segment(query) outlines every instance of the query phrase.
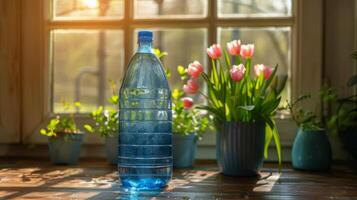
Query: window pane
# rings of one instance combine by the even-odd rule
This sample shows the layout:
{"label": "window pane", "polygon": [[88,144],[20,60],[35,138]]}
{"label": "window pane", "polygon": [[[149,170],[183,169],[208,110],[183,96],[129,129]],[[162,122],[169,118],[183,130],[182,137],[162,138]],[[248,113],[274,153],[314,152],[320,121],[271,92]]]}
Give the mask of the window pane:
{"label": "window pane", "polygon": [[218,0],[218,16],[221,17],[267,17],[290,16],[292,8],[292,0]]}
{"label": "window pane", "polygon": [[134,14],[135,18],[175,18],[179,17],[184,18],[201,18],[207,16],[207,6],[208,8],[207,0],[158,0],[160,1],[154,0],[134,0]]}
{"label": "window pane", "polygon": [[[291,27],[272,28],[219,28],[218,33],[218,39],[223,46],[228,42],[235,39],[240,39],[242,43],[251,43],[255,44],[255,49],[253,59],[253,65],[258,64],[264,64],[273,67],[278,63],[278,74],[286,74],[290,75],[291,67]],[[283,97],[281,102],[285,102],[290,96],[290,81],[289,79],[285,90],[283,93]]]}
{"label": "window pane", "polygon": [[119,18],[123,18],[124,12],[124,0],[53,0],[52,4],[53,6],[53,15],[54,19],[65,19],[63,20],[70,19],[98,19]]}
{"label": "window pane", "polygon": [[[207,38],[206,33],[206,29],[200,28],[192,28],[190,29],[156,29],[152,30],[154,35],[153,44],[154,48],[158,48],[162,51],[168,52],[168,55],[163,58],[163,63],[165,67],[169,69],[171,73],[171,77],[169,79],[171,89],[181,89],[183,84],[177,71],[177,66],[182,65],[186,67],[191,61],[197,60],[201,62],[206,67],[206,43]],[[136,48],[137,33],[138,29],[135,32],[135,46]]]}
{"label": "window pane", "polygon": [[54,30],[52,33],[52,47],[53,85],[53,110],[55,113],[64,112],[62,104],[63,100],[71,102],[74,101],[80,101],[82,104],[81,112],[91,112],[95,106],[107,104],[107,98],[113,94],[109,80],[113,80],[118,84],[120,83],[123,75],[124,63],[123,40],[123,32],[120,30]]}

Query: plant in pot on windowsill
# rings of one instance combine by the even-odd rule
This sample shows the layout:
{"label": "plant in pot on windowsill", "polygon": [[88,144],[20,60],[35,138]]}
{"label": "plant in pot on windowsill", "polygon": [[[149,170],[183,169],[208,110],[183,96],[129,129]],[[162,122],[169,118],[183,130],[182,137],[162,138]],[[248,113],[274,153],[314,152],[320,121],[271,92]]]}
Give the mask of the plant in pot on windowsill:
{"label": "plant in pot on windowsill", "polygon": [[226,175],[249,176],[257,175],[267,154],[268,145],[274,137],[274,139],[278,154],[279,163],[281,163],[281,152],[279,136],[274,119],[275,112],[279,104],[281,99],[280,95],[285,85],[287,78],[286,76],[276,76],[277,67],[273,68],[268,67],[262,64],[254,66],[255,76],[251,77],[252,59],[254,48],[254,44],[241,45],[240,41],[235,40],[227,44],[228,54],[225,50],[221,61],[222,51],[220,45],[215,44],[206,50],[211,60],[211,69],[208,74],[202,71],[197,78],[191,77],[184,86],[185,93],[194,93],[199,92],[199,85],[196,79],[201,76],[206,83],[208,91],[208,96],[200,92],[208,101],[208,105],[199,107],[213,114],[217,132],[217,159],[220,171]]}
{"label": "plant in pot on windowsill", "polygon": [[[327,135],[327,131],[324,126],[321,119],[314,113],[310,111],[305,110],[300,106],[301,102],[307,99],[311,98],[311,95],[305,95],[300,97],[292,103],[287,102],[287,109],[289,109],[292,119],[297,125],[299,127],[293,144],[292,151],[292,164],[295,169],[306,170],[320,171],[329,169],[331,164],[331,149],[329,141]],[[331,95],[332,90],[325,90],[328,92],[323,92],[320,94],[327,94]],[[324,99],[326,100],[333,99],[334,94],[331,96]]]}
{"label": "plant in pot on windowsill", "polygon": [[113,86],[113,94],[108,100],[114,107],[108,107],[105,110],[103,106],[99,106],[96,110],[91,113],[90,116],[93,121],[94,125],[88,124],[84,125],[85,130],[91,133],[97,134],[104,138],[105,138],[105,149],[107,160],[110,164],[117,164],[118,160],[118,136],[119,132],[118,107],[119,96],[115,94],[115,86]]}
{"label": "plant in pot on windowsill", "polygon": [[206,130],[207,127],[209,127],[209,119],[207,116],[203,115],[197,110],[194,107],[194,103],[192,97],[185,97],[183,92],[176,89],[172,93],[173,105],[173,166],[176,168],[183,168],[192,167],[194,163],[197,144],[197,141]]}
{"label": "plant in pot on windowsill", "polygon": [[49,153],[51,161],[55,164],[68,164],[72,165],[77,163],[79,158],[82,141],[84,136],[83,132],[78,129],[75,122],[74,118],[73,113],[75,107],[79,108],[81,103],[77,102],[73,104],[64,102],[64,108],[66,112],[72,112],[67,115],[56,115],[56,117],[50,120],[46,128],[39,131],[43,135],[48,136]]}

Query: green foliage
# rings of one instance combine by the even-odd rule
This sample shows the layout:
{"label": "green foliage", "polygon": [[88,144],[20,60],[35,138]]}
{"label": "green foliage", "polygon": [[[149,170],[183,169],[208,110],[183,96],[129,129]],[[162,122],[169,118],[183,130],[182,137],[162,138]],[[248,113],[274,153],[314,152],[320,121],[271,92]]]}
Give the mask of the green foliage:
{"label": "green foliage", "polygon": [[329,122],[329,125],[332,129],[336,129],[340,133],[350,127],[356,127],[357,125],[357,96],[353,95],[345,98],[341,98],[337,100],[337,103],[338,107],[336,113],[334,114]]}
{"label": "green foliage", "polygon": [[209,117],[200,113],[199,110],[195,109],[194,107],[189,109],[185,109],[181,100],[181,98],[185,95],[182,91],[175,89],[172,94],[173,100],[172,106],[173,112],[173,133],[176,134],[185,134],[183,135],[195,134],[199,137],[205,132],[207,128],[213,128],[212,123],[210,123],[210,121]]}
{"label": "green foliage", "polygon": [[119,131],[119,117],[118,119],[119,114],[118,111],[119,97],[116,93],[116,88],[117,88],[114,82],[111,82],[113,93],[113,95],[107,101],[113,105],[113,107],[109,107],[105,109],[104,108],[103,106],[99,106],[96,110],[91,113],[90,112],[90,116],[94,125],[88,124],[83,125],[84,129],[90,133],[98,134],[102,137],[109,137],[114,135],[118,133]]}
{"label": "green foliage", "polygon": [[[54,118],[50,120],[46,127],[40,130],[40,134],[50,137],[56,137],[60,135],[58,134],[65,134],[63,135],[70,134],[76,134],[80,132],[80,131],[76,126],[76,124],[74,118],[73,113],[72,113],[68,115],[58,115]],[[64,101],[63,104],[65,111],[73,111],[80,108],[81,105],[80,102],[69,103]]]}
{"label": "green foliage", "polygon": [[[314,131],[323,130],[327,128],[328,124],[332,123],[332,118],[329,118],[329,116],[318,115],[317,113],[304,109],[301,105],[302,102],[312,97],[309,93],[308,95],[304,95],[299,97],[298,99],[291,103],[287,102],[287,104],[286,108],[290,111],[292,119],[296,122],[297,126],[302,128],[303,130]],[[323,88],[319,93],[320,100],[323,106],[324,109],[325,105],[330,104],[336,101],[337,97],[337,93],[335,89],[333,88]]]}
{"label": "green foliage", "polygon": [[[157,48],[153,48],[152,50],[155,55],[162,61],[164,57],[168,55],[168,53],[167,52],[163,52],[159,49]],[[171,72],[169,68],[165,68],[164,71],[165,69],[165,73],[168,79],[169,78],[171,77]]]}
{"label": "green foliage", "polygon": [[157,48],[153,48],[152,50],[155,55],[160,59],[161,59],[167,55],[169,54],[167,52],[163,52],[159,49]]}
{"label": "green foliage", "polygon": [[322,124],[320,120],[317,115],[313,112],[312,111],[304,110],[300,105],[304,100],[312,98],[310,94],[307,95],[305,95],[301,96],[293,102],[292,103],[288,102],[286,106],[289,110],[292,118],[295,123],[304,130],[322,130]]}

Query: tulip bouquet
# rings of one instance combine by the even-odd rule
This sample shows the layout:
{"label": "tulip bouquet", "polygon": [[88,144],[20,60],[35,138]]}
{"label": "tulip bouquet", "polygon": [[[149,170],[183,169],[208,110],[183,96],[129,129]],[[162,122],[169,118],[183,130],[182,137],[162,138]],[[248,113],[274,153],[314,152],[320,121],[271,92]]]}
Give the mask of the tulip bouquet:
{"label": "tulip bouquet", "polygon": [[[207,49],[207,53],[211,60],[211,69],[209,73],[205,73],[200,63],[196,61],[188,65],[187,69],[183,69],[181,75],[183,76],[187,75],[190,77],[187,82],[183,87],[184,92],[189,95],[199,93],[207,99],[208,104],[198,108],[206,110],[213,114],[217,126],[223,122],[235,122],[250,123],[260,121],[264,121],[266,125],[266,142],[265,146],[267,147],[273,137],[277,146],[278,156],[280,160],[280,143],[276,125],[273,118],[276,110],[280,103],[281,97],[281,93],[287,80],[287,76],[276,76],[277,66],[271,68],[263,64],[252,65],[252,59],[254,52],[254,44],[241,44],[240,40],[235,40],[227,43],[227,50],[223,50],[219,44],[215,44]],[[204,94],[200,89],[198,78],[202,78],[207,85],[208,94]],[[253,67],[255,75],[251,77],[251,71]]]}

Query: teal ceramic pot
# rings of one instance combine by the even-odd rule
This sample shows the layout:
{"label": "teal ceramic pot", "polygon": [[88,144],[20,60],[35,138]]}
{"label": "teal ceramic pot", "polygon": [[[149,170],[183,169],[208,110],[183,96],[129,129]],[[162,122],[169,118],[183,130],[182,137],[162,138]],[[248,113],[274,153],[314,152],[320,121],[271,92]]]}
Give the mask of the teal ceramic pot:
{"label": "teal ceramic pot", "polygon": [[72,165],[77,164],[80,153],[81,145],[83,141],[84,135],[83,133],[78,133],[76,134],[66,134],[66,137],[62,136],[63,134],[57,134],[61,136],[56,137],[49,137],[48,142],[50,158],[53,164],[63,164]]}
{"label": "teal ceramic pot", "polygon": [[320,171],[327,170],[330,168],[332,155],[331,154],[331,149],[327,134],[325,130],[317,131],[305,131],[299,128],[293,144],[292,153],[292,164],[295,169],[305,170]]}
{"label": "teal ceramic pot", "polygon": [[178,134],[174,133],[173,136],[173,167],[176,168],[188,168],[193,166],[195,158],[197,142],[197,137],[193,134],[186,135],[182,134]]}
{"label": "teal ceramic pot", "polygon": [[108,163],[113,164],[117,164],[118,160],[118,132],[117,134],[105,138],[105,148],[106,156]]}
{"label": "teal ceramic pot", "polygon": [[259,171],[262,166],[264,159],[265,130],[265,123],[263,122],[246,123],[234,122],[224,122],[217,126],[218,130],[216,143],[217,142],[216,148],[218,165],[221,173],[225,175],[236,176],[254,176],[258,175]]}
{"label": "teal ceramic pot", "polygon": [[343,131],[339,133],[342,142],[347,151],[357,160],[357,126],[353,127],[350,127]]}

